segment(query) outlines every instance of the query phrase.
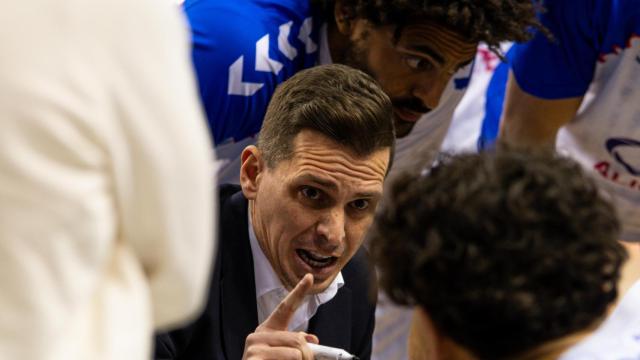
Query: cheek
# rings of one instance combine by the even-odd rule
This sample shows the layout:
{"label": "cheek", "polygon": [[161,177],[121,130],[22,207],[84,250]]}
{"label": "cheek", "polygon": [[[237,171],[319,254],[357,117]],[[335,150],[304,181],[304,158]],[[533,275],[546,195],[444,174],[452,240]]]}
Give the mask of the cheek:
{"label": "cheek", "polygon": [[304,241],[305,235],[312,235],[314,227],[317,222],[317,218],[314,213],[297,202],[291,202],[288,206],[275,209],[278,213],[276,216],[278,217],[281,225],[281,237],[284,241],[279,242],[283,251],[288,251],[290,247],[296,247],[298,241]]}
{"label": "cheek", "polygon": [[357,222],[349,225],[346,231],[346,235],[348,251],[352,254],[356,252],[363,242],[366,233],[372,223],[372,218],[364,219]]}
{"label": "cheek", "polygon": [[412,74],[408,74],[404,71],[402,63],[399,64],[393,61],[386,61],[383,68],[374,72],[374,77],[386,94],[393,100],[400,98],[405,98],[409,96],[411,92],[411,86],[414,75]]}

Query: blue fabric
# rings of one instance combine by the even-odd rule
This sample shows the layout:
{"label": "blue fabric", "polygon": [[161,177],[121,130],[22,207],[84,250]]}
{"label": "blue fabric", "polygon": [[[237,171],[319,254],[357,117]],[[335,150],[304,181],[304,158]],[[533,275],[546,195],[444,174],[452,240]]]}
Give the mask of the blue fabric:
{"label": "blue fabric", "polygon": [[537,33],[532,41],[514,45],[512,68],[519,86],[527,93],[545,99],[558,99],[582,96],[587,90],[593,78],[595,67],[599,58],[614,52],[616,48],[624,48],[631,34],[640,34],[640,5],[637,0],[548,0],[543,3],[547,11],[540,14],[541,21],[554,35],[556,41],[550,41],[542,33]]}
{"label": "blue fabric", "polygon": [[[300,70],[313,66],[317,61],[317,49],[309,49],[306,42],[298,38],[304,21],[312,16],[309,1],[287,0],[186,0],[183,7],[188,19],[192,34],[193,48],[193,61],[196,72],[201,97],[213,139],[217,145],[230,141],[238,141],[255,134],[259,131],[269,101],[277,85],[287,79]],[[257,42],[268,34],[268,58],[281,65],[265,70],[256,69]],[[254,90],[239,95],[230,90],[230,74],[233,64],[238,65],[242,56],[242,66],[236,68],[236,79],[233,85],[243,86],[240,82],[249,84]],[[292,21],[287,42],[294,51],[287,54],[279,45],[278,37],[281,31],[280,27]],[[310,39],[317,45],[320,21],[314,19]]]}
{"label": "blue fabric", "polygon": [[[508,54],[508,60],[518,84],[525,92],[543,99],[559,99],[583,96],[589,88],[598,61],[603,61],[606,56],[626,47],[631,36],[640,36],[640,3],[636,0],[548,0],[543,3],[547,11],[539,15],[542,22],[554,35],[555,40],[550,41],[542,33],[537,33],[531,42],[513,45]],[[496,70],[489,86],[487,96],[486,112],[478,142],[478,149],[481,150],[493,147],[498,134],[507,78],[507,65],[501,64]]]}
{"label": "blue fabric", "polygon": [[478,150],[484,150],[493,148],[498,135],[500,124],[500,118],[501,116],[509,70],[509,60],[513,54],[513,45],[506,54],[506,58],[507,62],[501,62],[496,68],[489,83],[486,93],[485,108],[485,113],[481,127],[481,132],[477,143]]}

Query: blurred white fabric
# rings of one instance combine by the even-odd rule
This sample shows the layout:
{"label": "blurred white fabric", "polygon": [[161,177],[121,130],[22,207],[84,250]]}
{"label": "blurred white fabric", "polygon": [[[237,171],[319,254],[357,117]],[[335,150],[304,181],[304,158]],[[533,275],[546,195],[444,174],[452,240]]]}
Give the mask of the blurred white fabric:
{"label": "blurred white fabric", "polygon": [[193,78],[185,23],[175,5],[168,1],[142,0],[27,0],[0,4],[0,233],[0,359],[149,359],[153,329],[188,320],[203,304],[213,250],[214,161]]}
{"label": "blurred white fabric", "polygon": [[616,308],[606,321],[601,325],[597,331],[567,352],[560,357],[560,360],[631,360],[640,359],[640,282],[638,280],[624,296]]}

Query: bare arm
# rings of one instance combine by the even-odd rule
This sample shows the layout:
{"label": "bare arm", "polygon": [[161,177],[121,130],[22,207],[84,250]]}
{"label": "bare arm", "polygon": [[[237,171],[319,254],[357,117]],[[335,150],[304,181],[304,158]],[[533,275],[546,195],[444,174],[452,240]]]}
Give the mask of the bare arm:
{"label": "bare arm", "polygon": [[543,99],[529,94],[521,89],[511,71],[510,73],[507,87],[499,137],[503,141],[514,146],[553,146],[559,128],[573,119],[582,101],[583,96],[570,98],[554,100]]}

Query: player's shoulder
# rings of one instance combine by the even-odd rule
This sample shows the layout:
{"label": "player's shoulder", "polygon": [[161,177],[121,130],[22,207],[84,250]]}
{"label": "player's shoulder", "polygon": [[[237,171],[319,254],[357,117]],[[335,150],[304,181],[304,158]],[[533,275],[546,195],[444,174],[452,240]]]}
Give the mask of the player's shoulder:
{"label": "player's shoulder", "polygon": [[236,0],[232,1],[224,0],[186,0],[183,6],[194,36],[218,35],[217,40],[234,44],[243,39],[250,40],[259,35],[278,30],[280,26],[290,21],[300,22],[311,15],[311,8],[308,1],[281,0]]}

